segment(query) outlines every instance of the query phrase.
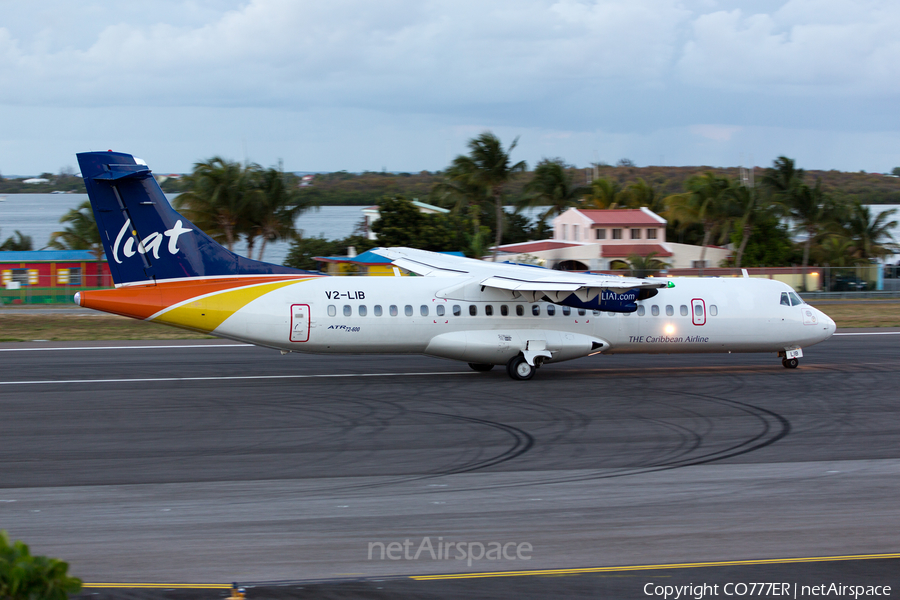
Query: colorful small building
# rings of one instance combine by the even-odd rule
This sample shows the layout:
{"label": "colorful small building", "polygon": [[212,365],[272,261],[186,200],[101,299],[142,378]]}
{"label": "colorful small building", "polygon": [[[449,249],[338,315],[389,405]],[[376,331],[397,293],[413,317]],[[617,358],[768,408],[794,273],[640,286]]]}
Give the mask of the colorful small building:
{"label": "colorful small building", "polygon": [[[367,250],[360,255],[348,256],[313,257],[319,264],[322,271],[330,275],[357,275],[380,276],[393,276],[397,274],[391,260]],[[445,254],[462,257],[464,253],[458,252],[442,252]],[[406,274],[405,270],[400,274]]]}
{"label": "colorful small building", "polygon": [[71,303],[73,294],[80,289],[93,289],[113,286],[108,264],[104,261],[97,261],[95,256],[89,250],[43,250],[39,251],[0,251],[0,302],[5,304],[40,303]]}

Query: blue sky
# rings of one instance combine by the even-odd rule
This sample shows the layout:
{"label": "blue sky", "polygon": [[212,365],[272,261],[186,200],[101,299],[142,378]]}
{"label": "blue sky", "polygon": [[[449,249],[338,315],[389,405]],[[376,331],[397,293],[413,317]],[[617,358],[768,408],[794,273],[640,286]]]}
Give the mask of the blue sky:
{"label": "blue sky", "polygon": [[0,174],[30,175],[75,166],[75,152],[111,148],[143,157],[155,172],[188,172],[194,162],[216,155],[274,166],[280,158],[287,170],[438,170],[465,150],[466,140],[489,128],[507,143],[520,136],[513,158],[534,164],[543,157],[560,157],[578,166],[629,158],[639,165],[768,165],[779,155],[791,156],[804,168],[884,172],[900,164],[900,3],[890,0],[632,0],[612,1],[540,0],[454,1],[157,0],[151,3],[45,0],[38,3],[0,1]]}

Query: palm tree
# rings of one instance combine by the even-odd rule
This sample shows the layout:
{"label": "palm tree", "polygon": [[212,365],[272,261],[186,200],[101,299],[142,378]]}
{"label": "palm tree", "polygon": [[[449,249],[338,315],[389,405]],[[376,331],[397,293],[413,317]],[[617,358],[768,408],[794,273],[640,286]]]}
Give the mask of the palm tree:
{"label": "palm tree", "polygon": [[536,167],[532,178],[525,187],[526,194],[519,206],[527,206],[548,205],[547,209],[539,218],[540,223],[544,223],[550,217],[564,212],[567,208],[576,205],[578,201],[586,192],[587,188],[573,185],[573,179],[562,159],[543,159]]}
{"label": "palm tree", "polygon": [[33,242],[31,236],[23,235],[20,230],[15,230],[15,237],[11,236],[0,245],[0,251],[31,251],[33,248]]}
{"label": "palm tree", "polygon": [[469,213],[473,228],[473,236],[477,237],[481,234],[480,217],[483,207],[490,199],[490,190],[475,178],[468,165],[459,165],[454,163],[444,172],[444,180],[436,184],[433,191],[440,198],[449,199],[453,204],[453,210],[458,214]]}
{"label": "palm tree", "polygon": [[[252,225],[249,229],[262,239],[257,259],[262,261],[267,242],[290,239],[296,237],[295,220],[298,215],[313,206],[308,197],[302,196],[289,188],[281,163],[278,168],[272,168],[257,172],[253,192],[251,196]],[[252,245],[247,253],[252,257]]]}
{"label": "palm tree", "polygon": [[586,199],[585,207],[599,209],[615,208],[618,204],[622,190],[618,182],[615,182],[605,178],[599,178],[592,181],[590,193]]}
{"label": "palm tree", "polygon": [[503,188],[514,173],[526,171],[527,165],[523,160],[511,165],[510,155],[518,143],[517,137],[505,152],[500,141],[492,132],[485,132],[469,141],[469,155],[461,155],[454,159],[451,167],[455,172],[466,175],[470,184],[478,184],[488,190],[495,203],[496,215],[496,227],[493,260],[496,261],[502,240],[503,224]]}
{"label": "palm tree", "polygon": [[630,208],[638,208],[645,207],[657,214],[665,210],[664,200],[660,193],[650,184],[642,178],[638,178],[636,181],[629,184],[626,188],[620,195],[623,198],[622,203]]}
{"label": "palm tree", "polygon": [[71,209],[60,218],[60,223],[70,223],[64,230],[52,233],[47,248],[63,250],[69,249],[76,250],[90,250],[98,262],[103,261],[104,251],[102,241],[89,200],[79,204],[78,209]]}
{"label": "palm tree", "polygon": [[795,185],[782,195],[784,199],[781,203],[786,209],[788,215],[794,223],[796,231],[804,234],[802,266],[806,269],[809,259],[810,249],[812,245],[824,231],[828,224],[829,200],[822,189],[821,181],[817,181],[814,187],[801,183]]}
{"label": "palm tree", "polygon": [[797,169],[794,160],[781,155],[773,163],[773,167],[768,169],[762,179],[762,186],[766,188],[776,195],[788,193],[797,185],[802,183],[805,173],[803,169]]}
{"label": "palm tree", "polygon": [[232,162],[217,156],[206,161],[195,163],[193,173],[186,178],[189,190],[176,198],[176,206],[190,221],[217,241],[225,244],[230,252],[241,231],[241,224],[247,222],[248,186],[249,173],[258,168],[257,164],[244,169],[238,162]]}
{"label": "palm tree", "polygon": [[897,226],[897,220],[889,220],[898,209],[885,210],[873,218],[869,207],[862,204],[857,200],[851,204],[849,219],[845,226],[846,234],[851,243],[852,255],[859,260],[868,262],[873,259],[882,258],[894,252],[898,247],[894,240],[891,230]]}
{"label": "palm tree", "polygon": [[644,257],[634,254],[629,257],[627,264],[632,276],[642,278],[649,277],[670,266],[670,264],[657,258],[658,253],[651,252]]}
{"label": "palm tree", "polygon": [[754,226],[759,220],[764,219],[771,210],[770,205],[764,201],[758,188],[745,187],[740,181],[733,181],[729,196],[729,206],[728,210],[736,230],[741,232],[741,241],[735,255],[735,268],[741,268],[742,260],[745,249],[753,231]]}
{"label": "palm tree", "polygon": [[728,198],[731,187],[731,180],[717,176],[710,171],[702,175],[694,175],[686,181],[687,192],[670,196],[666,200],[667,207],[666,218],[679,221],[682,227],[695,223],[701,223],[704,231],[700,255],[701,273],[705,258],[706,248],[712,239],[717,239],[727,233],[725,226],[729,219],[728,210]]}

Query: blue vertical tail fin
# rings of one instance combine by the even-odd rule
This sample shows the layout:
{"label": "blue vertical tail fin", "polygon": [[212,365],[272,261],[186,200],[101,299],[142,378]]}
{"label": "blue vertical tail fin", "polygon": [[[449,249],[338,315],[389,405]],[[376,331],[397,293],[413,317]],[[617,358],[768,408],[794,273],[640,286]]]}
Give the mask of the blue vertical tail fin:
{"label": "blue vertical tail fin", "polygon": [[218,276],[305,273],[304,271],[248,259],[228,251],[173,209],[145,163],[128,154],[109,151],[80,153],[77,157],[115,285],[152,282],[169,279]]}

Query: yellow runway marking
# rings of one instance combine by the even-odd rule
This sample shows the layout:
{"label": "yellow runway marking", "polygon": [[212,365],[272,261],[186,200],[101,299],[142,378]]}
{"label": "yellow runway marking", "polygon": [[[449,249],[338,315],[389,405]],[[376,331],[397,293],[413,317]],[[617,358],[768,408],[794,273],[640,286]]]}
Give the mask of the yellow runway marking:
{"label": "yellow runway marking", "polygon": [[[576,575],[581,574],[641,571],[660,569],[678,569],[727,566],[745,566],[775,564],[789,564],[883,559],[900,559],[900,553],[877,554],[767,559],[706,562],[603,567],[522,571],[514,571],[410,576],[415,580],[439,580],[499,577]],[[156,589],[231,589],[231,584],[144,583],[83,583],[82,588],[133,588]]]}
{"label": "yellow runway marking", "polygon": [[514,571],[458,574],[411,576],[414,580],[435,580],[527,576],[550,575],[570,575],[596,573],[639,571],[659,569],[678,569],[707,567],[802,563],[841,561],[885,559],[895,559],[900,558],[900,552],[890,554],[879,554],[836,556],[748,560],[666,564],[607,567],[539,570],[529,571]]}

